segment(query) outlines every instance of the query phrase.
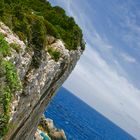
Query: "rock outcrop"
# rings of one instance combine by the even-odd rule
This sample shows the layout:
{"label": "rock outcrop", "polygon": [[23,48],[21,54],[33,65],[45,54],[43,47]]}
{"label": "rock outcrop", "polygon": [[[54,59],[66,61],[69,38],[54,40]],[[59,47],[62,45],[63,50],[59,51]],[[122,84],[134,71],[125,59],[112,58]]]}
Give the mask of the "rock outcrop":
{"label": "rock outcrop", "polygon": [[[83,51],[82,51],[80,46],[75,50],[69,50],[65,48],[65,45],[62,40],[59,40],[52,37],[46,37],[47,43],[45,48],[41,50],[42,56],[38,68],[36,68],[32,65],[33,61],[33,58],[35,54],[34,50],[26,46],[23,41],[19,40],[18,36],[17,36],[6,26],[0,21],[0,31],[4,36],[6,41],[10,44],[14,43],[19,46],[18,51],[14,47],[10,49],[11,53],[3,58],[6,61],[11,62],[15,66],[17,73],[19,77],[19,82],[21,85],[20,89],[16,91],[12,98],[10,105],[10,119],[8,123],[9,128],[7,133],[3,138],[3,140],[32,140],[37,129],[38,124],[41,117],[46,107],[58,89],[63,83],[67,78],[74,68],[81,55]],[[59,53],[59,57],[55,60],[52,55],[47,51],[51,49]]]}
{"label": "rock outcrop", "polygon": [[39,123],[38,130],[36,133],[36,137],[34,138],[37,140],[39,139],[39,136],[37,136],[38,134],[41,135],[39,134],[44,133],[44,136],[46,133],[46,136],[52,140],[67,140],[64,130],[56,128],[54,125],[53,120],[52,120],[48,118],[47,119],[43,116],[42,116]]}

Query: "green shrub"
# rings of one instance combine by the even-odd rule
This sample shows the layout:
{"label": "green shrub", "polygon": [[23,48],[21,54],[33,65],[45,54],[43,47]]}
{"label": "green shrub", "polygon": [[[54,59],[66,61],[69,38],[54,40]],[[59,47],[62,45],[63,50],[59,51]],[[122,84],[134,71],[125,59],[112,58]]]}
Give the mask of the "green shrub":
{"label": "green shrub", "polygon": [[8,86],[4,88],[6,89],[3,90],[3,108],[5,115],[9,115],[9,113],[10,109],[9,111],[10,107],[11,95],[10,91],[11,92]]}
{"label": "green shrub", "polygon": [[9,61],[3,61],[2,64],[3,68],[4,67],[6,72],[5,73],[8,85],[11,91],[14,92],[18,90],[20,90],[21,87],[20,84],[19,78],[17,74],[15,66],[13,65],[14,64]]}
{"label": "green shrub", "polygon": [[43,22],[43,19],[41,18],[35,17],[37,16],[32,16],[31,20],[30,18],[31,22],[30,20],[31,24],[31,34],[30,41],[29,41],[32,47],[33,47],[34,53],[33,59],[32,63],[35,68],[38,68],[40,64],[42,57],[42,50],[44,47],[45,45],[46,47],[46,30],[45,26]]}
{"label": "green shrub", "polygon": [[3,16],[4,10],[4,1],[2,0],[0,2],[0,16]]}
{"label": "green shrub", "polygon": [[[10,112],[10,106],[13,95],[15,92],[20,90],[21,88],[21,86],[19,78],[17,73],[16,70],[15,66],[9,61],[4,60],[0,59],[0,82],[1,82],[0,87],[0,140],[1,138],[1,137],[5,135],[8,130],[9,126]],[[5,81],[1,81],[1,79],[1,78],[5,79]]]}
{"label": "green shrub", "polygon": [[[18,34],[20,38],[25,42],[27,38],[28,44],[26,45],[33,47],[35,47],[37,50],[43,48],[44,43],[44,39],[45,39],[44,35],[51,35],[57,38],[61,39],[65,42],[67,49],[72,50],[78,49],[77,48],[77,46],[81,46],[83,49],[85,45],[82,40],[83,37],[82,32],[78,25],[77,25],[72,17],[68,17],[63,9],[58,6],[52,7],[48,1],[44,0],[23,0],[25,1],[17,0],[1,0],[1,5],[0,9],[2,9],[0,13],[1,14],[0,19],[10,27],[14,32]],[[40,63],[34,59],[37,64],[38,62],[37,66]],[[38,57],[37,60],[39,60]]]}
{"label": "green shrub", "polygon": [[8,129],[9,116],[4,114],[0,114],[0,138],[1,138],[7,133]]}
{"label": "green shrub", "polygon": [[60,56],[61,55],[59,51],[53,50],[53,48],[48,48],[48,52],[52,58],[53,59],[57,62],[59,60]]}
{"label": "green shrub", "polygon": [[48,34],[55,37],[56,38],[61,38],[61,36],[57,29],[58,28],[56,28],[48,21],[46,20],[44,21],[45,25],[47,34]]}
{"label": "green shrub", "polygon": [[10,55],[10,48],[8,42],[4,39],[4,35],[0,33],[0,53],[4,56],[6,56]]}

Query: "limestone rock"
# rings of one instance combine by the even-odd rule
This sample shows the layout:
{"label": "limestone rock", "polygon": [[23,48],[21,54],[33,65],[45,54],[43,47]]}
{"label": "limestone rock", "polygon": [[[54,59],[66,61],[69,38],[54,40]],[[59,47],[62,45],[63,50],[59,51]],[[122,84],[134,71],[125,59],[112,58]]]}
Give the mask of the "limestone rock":
{"label": "limestone rock", "polygon": [[67,139],[65,134],[64,130],[56,128],[54,125],[53,120],[47,118],[47,119],[43,116],[42,116],[39,123],[39,128],[42,128],[48,135],[52,140],[66,140]]}
{"label": "limestone rock", "polygon": [[49,135],[50,136],[52,140],[66,140],[66,138],[65,134],[63,130],[56,130],[58,131],[54,130],[50,132]]}
{"label": "limestone rock", "polygon": [[[17,71],[23,88],[19,92],[15,93],[11,103],[11,112],[10,116],[11,118],[9,124],[10,126],[8,132],[2,140],[32,140],[37,129],[38,124],[41,116],[43,114],[44,110],[58,89],[63,83],[67,78],[74,68],[82,53],[81,47],[77,47],[77,50],[72,50],[70,51],[65,48],[63,41],[52,38],[48,41],[49,43],[49,47],[55,49],[61,53],[61,56],[57,62],[51,58],[49,54],[46,50],[42,50],[42,55],[38,69],[32,66],[34,50],[27,48],[23,41],[19,40],[18,36],[12,33],[10,29],[1,22],[0,23],[0,32],[5,34],[5,38],[8,43],[15,43],[19,45],[21,49],[17,52],[11,48],[11,55],[3,59],[7,60],[11,62],[15,65]],[[59,135],[60,137],[63,135],[63,131],[57,132],[50,132],[54,137]],[[0,109],[1,111],[1,106]]]}

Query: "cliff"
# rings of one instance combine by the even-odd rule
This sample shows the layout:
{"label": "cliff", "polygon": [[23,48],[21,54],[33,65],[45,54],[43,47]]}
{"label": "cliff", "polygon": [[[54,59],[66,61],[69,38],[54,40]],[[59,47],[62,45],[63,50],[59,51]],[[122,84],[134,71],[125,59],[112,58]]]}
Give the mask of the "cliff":
{"label": "cliff", "polygon": [[[44,111],[45,107],[46,107],[57,90],[63,83],[69,75],[75,66],[82,53],[82,51],[80,47],[77,48],[77,50],[73,50],[69,51],[69,50],[65,48],[64,44],[61,40],[51,37],[47,37],[47,45],[42,52],[43,58],[42,56],[41,62],[38,68],[33,67],[32,64],[34,52],[32,49],[27,48],[23,41],[20,41],[18,37],[12,33],[9,28],[2,23],[0,23],[0,32],[3,34],[4,38],[8,44],[16,44],[18,47],[18,51],[13,47],[10,48],[10,55],[0,59],[4,62],[1,63],[8,63],[5,67],[6,70],[1,75],[1,84],[5,87],[10,86],[8,82],[10,81],[14,86],[19,87],[13,91],[12,95],[5,93],[1,93],[1,97],[5,94],[8,94],[4,96],[12,96],[10,104],[10,110],[8,110],[10,114],[10,119],[8,122],[8,132],[6,134],[3,139],[8,140],[29,140],[33,139],[35,132],[36,132],[39,120]],[[8,71],[8,65],[12,65],[17,73],[17,77],[15,83],[13,83],[9,80],[7,83],[8,77],[6,77]],[[60,58],[56,62],[48,52],[48,48],[51,48],[56,51],[57,50],[60,54]],[[6,127],[7,127],[1,120],[1,127]],[[1,115],[5,110],[1,108]],[[14,72],[13,72],[12,76],[15,76]],[[10,68],[11,71],[15,71]],[[1,128],[1,133],[3,129]],[[7,98],[9,97],[4,97]]]}
{"label": "cliff", "polygon": [[34,139],[35,132],[36,132],[39,121],[46,107],[49,103],[51,99],[55,94],[58,89],[63,83],[67,78],[75,66],[80,57],[83,52],[85,45],[83,39],[82,31],[81,30],[72,17],[66,16],[65,11],[61,8],[57,6],[53,8],[48,1],[42,0],[27,0],[23,1],[17,0],[2,0],[0,3],[0,139],[7,140],[30,140]]}

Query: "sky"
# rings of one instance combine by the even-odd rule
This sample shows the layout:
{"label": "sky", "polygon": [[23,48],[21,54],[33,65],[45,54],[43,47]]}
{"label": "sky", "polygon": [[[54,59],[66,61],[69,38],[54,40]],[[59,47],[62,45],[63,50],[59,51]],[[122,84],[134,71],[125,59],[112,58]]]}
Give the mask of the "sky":
{"label": "sky", "polygon": [[83,55],[68,80],[64,83],[64,87],[70,91],[83,100],[99,112],[105,116],[137,139],[140,139],[140,81],[140,38],[140,0],[49,0],[54,5],[58,5],[62,7],[66,10],[67,14],[74,17],[78,25],[82,28],[84,36],[86,43],[86,49]]}

